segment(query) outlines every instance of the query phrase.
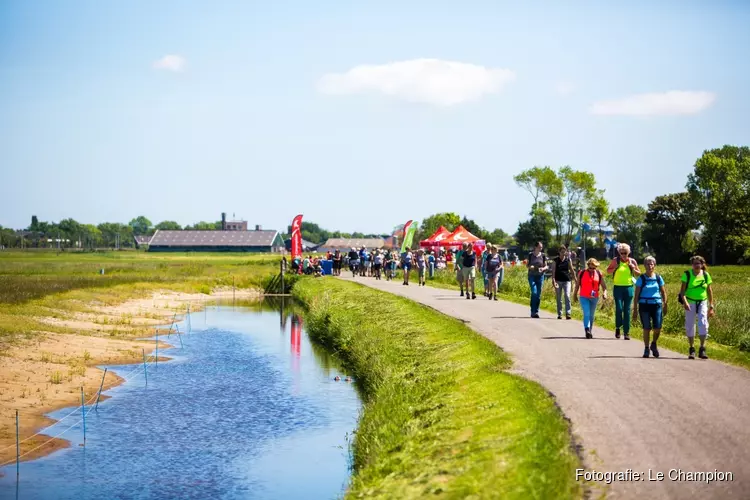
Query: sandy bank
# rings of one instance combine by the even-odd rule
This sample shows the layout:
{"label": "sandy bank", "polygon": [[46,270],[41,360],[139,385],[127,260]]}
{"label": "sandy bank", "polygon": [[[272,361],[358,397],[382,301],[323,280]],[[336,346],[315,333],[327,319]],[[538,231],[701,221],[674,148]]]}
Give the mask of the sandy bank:
{"label": "sandy bank", "polygon": [[[69,334],[38,332],[33,339],[12,347],[0,354],[0,464],[15,460],[15,414],[18,409],[20,418],[19,431],[21,442],[20,455],[32,451],[21,460],[31,460],[68,446],[69,442],[63,439],[50,440],[50,436],[35,433],[53,423],[45,414],[61,408],[80,405],[80,388],[84,387],[84,397],[88,402],[97,392],[102,380],[103,371],[95,366],[138,363],[142,361],[143,349],[148,356],[155,347],[154,342],[139,341],[134,338],[152,334],[156,326],[170,323],[176,313],[179,320],[189,304],[191,312],[201,310],[208,301],[232,299],[233,293],[231,289],[218,290],[210,296],[194,293],[158,292],[149,297],[131,300],[112,306],[89,304],[85,313],[66,310],[54,311],[54,315],[40,319],[45,323],[64,326],[81,333]],[[120,377],[108,371],[104,383],[105,390],[123,382]],[[258,298],[258,293],[253,290],[237,290],[234,295],[238,299]],[[71,424],[78,420],[79,415],[70,416]],[[169,348],[169,344],[160,341],[160,348]]]}

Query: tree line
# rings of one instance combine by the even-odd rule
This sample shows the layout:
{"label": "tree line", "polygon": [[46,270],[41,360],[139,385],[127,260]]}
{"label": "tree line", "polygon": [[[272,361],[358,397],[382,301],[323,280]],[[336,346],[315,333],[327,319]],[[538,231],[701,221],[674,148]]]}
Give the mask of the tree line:
{"label": "tree line", "polygon": [[605,190],[598,188],[594,174],[564,166],[556,170],[548,166],[536,166],[520,173],[514,177],[516,184],[531,194],[532,204],[528,219],[520,223],[515,235],[518,245],[529,249],[538,240],[548,246],[569,245],[579,242],[584,224],[590,227],[587,237],[592,236],[594,247],[603,248],[605,244],[605,231],[611,229],[617,241],[629,243],[637,255],[651,254],[664,263],[684,262],[691,254],[698,253],[707,256],[713,264],[738,264],[750,260],[750,148],[726,145],[721,148],[706,150],[696,161],[686,181],[685,191],[658,196],[645,207],[633,204],[613,209],[607,200]]}
{"label": "tree line", "polygon": [[39,221],[37,216],[32,216],[31,223],[27,228],[18,231],[0,226],[0,247],[42,247],[83,248],[116,247],[131,248],[135,246],[134,236],[152,236],[156,230],[214,230],[221,229],[221,221],[209,222],[202,221],[183,227],[175,221],[162,221],[155,225],[146,217],[142,215],[132,219],[128,224],[116,222],[105,222],[97,225],[81,223],[71,218],[67,218],[56,222]]}

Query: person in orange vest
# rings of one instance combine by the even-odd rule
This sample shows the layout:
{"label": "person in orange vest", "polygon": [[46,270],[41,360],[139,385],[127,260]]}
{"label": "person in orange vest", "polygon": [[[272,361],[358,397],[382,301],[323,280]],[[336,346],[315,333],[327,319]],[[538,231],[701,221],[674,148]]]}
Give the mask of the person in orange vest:
{"label": "person in orange vest", "polygon": [[596,308],[600,297],[600,291],[604,291],[601,296],[607,301],[607,289],[601,271],[598,269],[600,264],[598,260],[594,258],[588,259],[586,269],[579,272],[573,295],[574,302],[580,300],[581,305],[583,312],[583,320],[585,335],[587,339],[593,338],[593,328]]}

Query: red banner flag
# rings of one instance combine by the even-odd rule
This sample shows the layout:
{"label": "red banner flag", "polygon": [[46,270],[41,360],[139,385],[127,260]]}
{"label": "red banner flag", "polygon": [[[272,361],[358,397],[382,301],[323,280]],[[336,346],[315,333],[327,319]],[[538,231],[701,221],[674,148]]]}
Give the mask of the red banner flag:
{"label": "red banner flag", "polygon": [[293,219],[291,233],[291,252],[292,258],[294,258],[302,255],[303,251],[302,246],[301,227],[303,214],[299,214]]}

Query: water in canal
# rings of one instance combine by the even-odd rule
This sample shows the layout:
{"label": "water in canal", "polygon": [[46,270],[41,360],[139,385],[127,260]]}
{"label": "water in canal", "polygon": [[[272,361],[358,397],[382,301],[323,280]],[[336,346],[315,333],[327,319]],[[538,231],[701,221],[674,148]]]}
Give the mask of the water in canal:
{"label": "water in canal", "polygon": [[[255,305],[250,307],[212,306],[191,315],[191,333],[183,335],[183,349],[174,334],[167,340],[176,347],[158,353],[174,359],[148,367],[147,382],[141,366],[108,367],[129,381],[107,392],[112,397],[87,414],[85,448],[81,423],[63,435],[73,446],[36,461],[21,463],[20,482],[16,483],[15,465],[3,467],[0,482],[0,498],[40,499],[211,498],[325,499],[341,497],[347,485],[350,471],[349,439],[356,425],[360,402],[353,384],[344,381],[346,375],[333,357],[308,339],[298,315]],[[79,420],[79,413],[45,431],[52,436]],[[57,419],[72,412],[69,408],[50,414]]]}

